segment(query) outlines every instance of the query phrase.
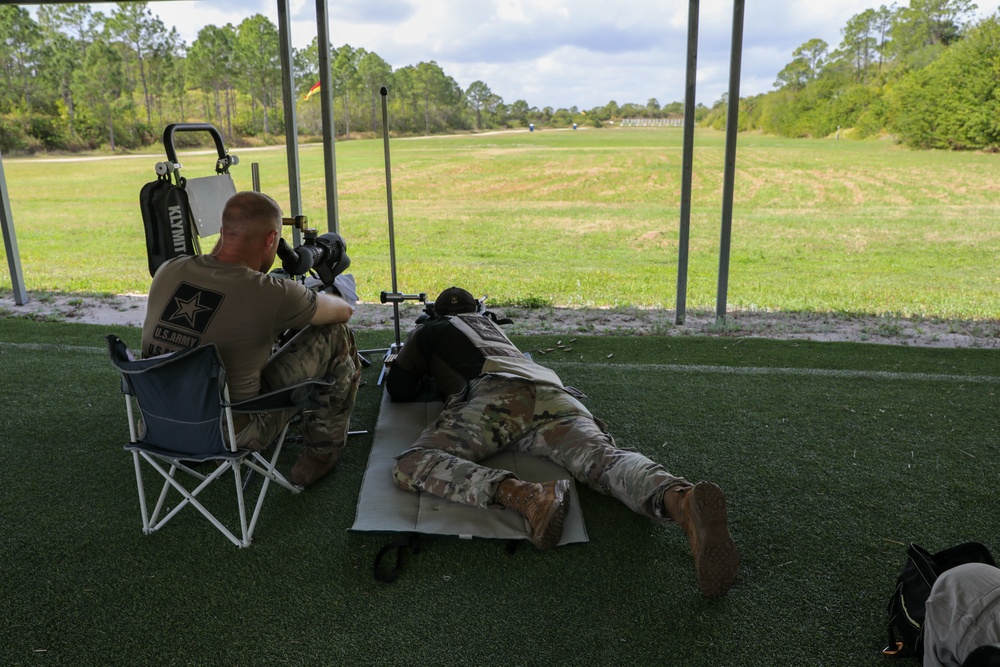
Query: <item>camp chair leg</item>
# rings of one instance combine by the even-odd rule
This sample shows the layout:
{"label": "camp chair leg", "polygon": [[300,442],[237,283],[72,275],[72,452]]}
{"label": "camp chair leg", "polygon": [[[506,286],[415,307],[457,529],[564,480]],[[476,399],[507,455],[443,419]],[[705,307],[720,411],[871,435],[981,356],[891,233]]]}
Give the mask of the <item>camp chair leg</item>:
{"label": "camp chair leg", "polygon": [[265,476],[261,487],[250,523],[249,530],[250,535],[252,535],[257,523],[258,517],[262,507],[263,503],[271,478],[267,476]]}
{"label": "camp chair leg", "polygon": [[163,522],[159,522],[159,517],[164,505],[170,488],[169,483],[166,479],[168,477],[173,478],[176,471],[176,465],[171,466],[169,473],[164,473],[160,467],[155,464],[153,460],[147,454],[143,453],[143,457],[161,473],[165,480],[156,504],[150,518],[150,530],[156,530]]}
{"label": "camp chair leg", "polygon": [[[265,459],[259,452],[253,452],[251,456],[244,461],[244,465],[278,484],[293,493],[300,493],[303,489],[290,483],[284,475],[277,471],[276,465],[285,441],[285,436],[290,425],[286,423],[276,440],[270,460]],[[265,492],[262,488],[261,495]]]}
{"label": "camp chair leg", "polygon": [[150,523],[145,494],[140,458],[138,452],[133,451],[133,458],[142,522],[142,529],[144,534],[149,534],[150,530]]}
{"label": "camp chair leg", "polygon": [[241,463],[235,461],[233,465],[233,470],[236,488],[237,502],[238,506],[242,540],[237,546],[244,547],[249,546],[252,533],[252,528],[248,531],[241,470]]}
{"label": "camp chair leg", "polygon": [[[171,467],[169,471],[169,477],[176,479],[176,471],[180,470],[202,482],[208,479],[206,476],[200,473],[176,459],[168,459],[171,463]],[[170,486],[169,482],[165,481],[151,519],[151,522],[157,526],[164,524],[167,520],[166,518],[158,523],[157,520],[159,516],[167,497]],[[171,513],[174,514],[188,502],[185,500]],[[152,464],[153,460],[145,453],[141,454]],[[215,480],[221,473],[218,471],[210,477]],[[163,474],[162,470],[157,465],[157,470]]]}
{"label": "camp chair leg", "polygon": [[[177,466],[172,464],[171,469],[168,473],[159,463],[145,452],[141,452],[144,459],[166,479],[161,499],[165,496],[166,492],[171,485],[183,496],[183,500],[158,522],[153,518],[154,523],[150,528],[150,532],[157,530],[169,521],[188,504],[194,507],[234,544],[239,547],[248,546],[249,542],[245,539],[241,541],[206,508],[195,497],[210,484],[232,467],[238,469],[239,462],[233,461],[221,466],[204,480],[194,489],[189,491],[179,482],[174,477]],[[242,500],[242,488],[238,496],[240,503],[241,516],[244,516]],[[245,526],[245,517],[241,520]]]}
{"label": "camp chair leg", "polygon": [[169,474],[166,478],[164,496],[169,489],[169,486],[173,486],[184,498],[155,526],[158,528],[166,523],[183,509],[189,503],[196,507],[200,507],[203,514],[208,511],[194,498],[211,483],[224,474],[227,470],[228,465],[220,466],[220,467],[209,476],[203,479],[199,485],[192,490],[189,490],[176,480],[175,476],[176,466],[172,466]]}
{"label": "camp chair leg", "polygon": [[[301,488],[292,484],[280,473],[275,468],[282,449],[289,426],[287,422],[278,436],[270,461],[265,460],[263,456],[255,452],[250,459],[244,462],[248,467],[262,474],[264,477],[251,520],[249,531],[253,534],[270,482],[274,481],[293,493],[301,493]],[[266,466],[262,469],[259,464]]]}

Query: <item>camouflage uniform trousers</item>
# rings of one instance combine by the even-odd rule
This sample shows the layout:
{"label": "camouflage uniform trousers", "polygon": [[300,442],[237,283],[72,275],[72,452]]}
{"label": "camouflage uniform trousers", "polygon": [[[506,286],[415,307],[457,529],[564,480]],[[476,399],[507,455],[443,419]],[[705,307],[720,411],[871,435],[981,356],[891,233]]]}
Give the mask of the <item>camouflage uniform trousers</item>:
{"label": "camouflage uniform trousers", "polygon": [[576,399],[561,388],[507,376],[485,375],[470,382],[466,391],[449,397],[437,421],[426,428],[412,447],[398,456],[393,471],[395,484],[404,490],[421,491],[462,504],[485,507],[491,504],[500,483],[515,475],[508,471],[484,467],[477,463],[502,451],[520,451],[551,460],[571,473],[576,480],[601,493],[612,495],[634,511],[661,522],[670,521],[663,507],[662,496],[671,487],[689,483],[639,453],[618,447],[602,422],[598,420]]}
{"label": "camouflage uniform trousers", "polygon": [[[310,379],[324,379],[333,383],[319,391],[320,408],[305,412],[304,440],[307,446],[342,446],[346,443],[350,418],[355,402],[362,367],[352,330],[345,324],[331,324],[316,326],[308,326],[296,334],[268,363],[261,375],[261,392],[266,393]],[[282,428],[298,411],[294,409],[249,414],[250,421],[236,436],[238,448],[260,449],[272,442]]]}

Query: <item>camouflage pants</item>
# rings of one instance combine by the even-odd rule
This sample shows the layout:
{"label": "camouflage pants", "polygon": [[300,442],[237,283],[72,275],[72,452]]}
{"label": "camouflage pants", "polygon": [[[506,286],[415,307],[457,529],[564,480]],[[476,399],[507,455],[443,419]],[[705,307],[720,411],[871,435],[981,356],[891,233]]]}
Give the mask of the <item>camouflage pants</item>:
{"label": "camouflage pants", "polygon": [[[350,418],[354,405],[362,367],[352,331],[345,323],[316,326],[308,326],[297,334],[269,361],[261,376],[261,392],[266,393],[310,379],[323,378],[333,383],[319,392],[319,409],[306,412],[304,436],[307,446],[341,446],[346,442]],[[296,414],[297,410],[289,410],[250,414],[250,422],[237,433],[237,446],[244,448],[259,449],[271,443],[283,426]]]}
{"label": "camouflage pants", "polygon": [[426,428],[413,446],[397,457],[393,472],[396,485],[405,490],[422,491],[462,504],[485,507],[492,503],[499,483],[515,475],[508,471],[484,467],[477,463],[501,451],[521,451],[548,459],[568,470],[575,479],[591,488],[619,499],[632,510],[656,520],[668,521],[661,500],[668,488],[688,483],[639,453],[619,448],[603,423],[593,417],[581,403],[561,388],[503,376],[488,375],[472,380],[465,393],[449,397],[438,420]]}

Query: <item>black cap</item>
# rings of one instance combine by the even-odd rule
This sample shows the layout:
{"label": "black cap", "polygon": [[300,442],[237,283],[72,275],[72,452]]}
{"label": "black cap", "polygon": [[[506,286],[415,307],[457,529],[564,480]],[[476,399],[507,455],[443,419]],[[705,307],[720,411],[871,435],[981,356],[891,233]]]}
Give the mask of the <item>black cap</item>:
{"label": "black cap", "polygon": [[478,310],[478,302],[471,293],[461,288],[453,286],[444,290],[437,298],[434,303],[435,314],[440,317],[464,313],[475,312]]}

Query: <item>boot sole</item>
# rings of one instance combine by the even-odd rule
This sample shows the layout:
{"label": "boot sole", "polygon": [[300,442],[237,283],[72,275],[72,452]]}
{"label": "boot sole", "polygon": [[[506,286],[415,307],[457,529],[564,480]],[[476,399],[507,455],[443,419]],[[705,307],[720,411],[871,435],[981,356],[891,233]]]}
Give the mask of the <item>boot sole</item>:
{"label": "boot sole", "polygon": [[539,550],[549,550],[557,546],[561,538],[564,521],[570,505],[569,480],[560,480],[543,484],[545,488],[553,488],[556,498],[545,518],[540,533],[532,536],[532,541]]}
{"label": "boot sole", "polygon": [[702,593],[708,597],[717,597],[726,593],[732,586],[735,581],[739,567],[739,554],[728,528],[727,512],[725,495],[719,487],[712,483],[702,482],[694,487],[690,506],[695,529],[697,533],[698,553],[694,554],[697,582]]}

